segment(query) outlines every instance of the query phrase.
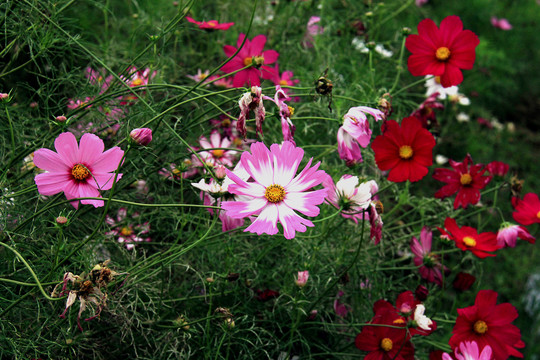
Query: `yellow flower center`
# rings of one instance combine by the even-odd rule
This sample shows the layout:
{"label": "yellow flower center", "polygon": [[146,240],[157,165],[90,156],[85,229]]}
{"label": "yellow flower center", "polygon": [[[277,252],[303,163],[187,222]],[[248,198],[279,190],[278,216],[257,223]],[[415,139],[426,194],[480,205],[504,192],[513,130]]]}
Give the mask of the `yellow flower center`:
{"label": "yellow flower center", "polygon": [[134,80],[133,79],[132,86],[139,86],[143,84],[143,82],[140,78],[138,78]]}
{"label": "yellow flower center", "polygon": [[259,67],[260,66],[264,64],[264,57],[262,56],[255,56],[253,59],[254,63],[255,61],[255,66]]}
{"label": "yellow flower center", "polygon": [[487,332],[488,328],[487,324],[483,321],[481,320],[479,320],[475,322],[473,327],[474,331],[478,334],[483,334]]}
{"label": "yellow flower center", "polygon": [[213,156],[217,158],[221,158],[224,154],[224,150],[218,149],[216,150],[212,150],[212,152]]}
{"label": "yellow flower center", "polygon": [[471,175],[468,173],[464,173],[466,174],[461,174],[460,179],[460,183],[465,186],[471,184],[473,180]]}
{"label": "yellow flower center", "polygon": [[222,120],[221,125],[223,127],[229,127],[231,124],[231,120],[228,118],[224,118],[226,119]]}
{"label": "yellow flower center", "polygon": [[440,76],[435,76],[435,77],[434,79],[437,84],[441,84],[441,80]]}
{"label": "yellow flower center", "polygon": [[181,173],[181,172],[178,168],[174,168],[173,170],[172,168],[172,173],[175,175],[177,175]]}
{"label": "yellow flower center", "polygon": [[89,170],[83,165],[81,164],[77,164],[72,168],[71,173],[74,179],[81,181],[85,180],[90,174]]}
{"label": "yellow flower center", "polygon": [[405,159],[405,160],[411,158],[413,155],[413,149],[408,145],[404,145],[399,148],[399,154],[400,158]]}
{"label": "yellow flower center", "polygon": [[289,109],[290,116],[294,115],[294,113],[295,109],[293,107],[289,106],[288,107],[288,111]]}
{"label": "yellow flower center", "polygon": [[393,349],[393,343],[391,339],[389,338],[383,338],[381,341],[380,345],[381,349],[387,352]]}
{"label": "yellow flower center", "polygon": [[449,49],[446,47],[441,47],[436,50],[436,56],[437,60],[441,61],[445,61],[449,58],[451,54]]}
{"label": "yellow flower center", "polygon": [[252,64],[252,57],[246,57],[243,62],[244,64],[244,66],[248,66]]}
{"label": "yellow flower center", "polygon": [[133,232],[130,228],[126,227],[123,227],[121,230],[121,234],[124,236],[130,236]]}
{"label": "yellow flower center", "polygon": [[540,210],[536,215],[537,218],[540,219]]}
{"label": "yellow flower center", "polygon": [[237,137],[238,138],[234,138],[233,143],[234,145],[238,147],[239,146],[241,146],[243,144],[242,139]]}
{"label": "yellow flower center", "polygon": [[394,319],[393,324],[400,325],[404,324],[406,322],[403,319],[399,318],[395,320]]}
{"label": "yellow flower center", "polygon": [[281,201],[285,198],[285,193],[286,195],[284,188],[280,185],[274,184],[267,187],[265,192],[265,196],[268,201],[273,203],[277,203]]}
{"label": "yellow flower center", "polygon": [[208,25],[212,27],[213,27],[217,26],[217,22],[215,21],[211,21],[207,22]]}
{"label": "yellow flower center", "polygon": [[464,244],[467,246],[471,247],[475,247],[477,243],[475,239],[474,238],[469,236],[465,236],[463,239]]}
{"label": "yellow flower center", "polygon": [[279,83],[279,85],[283,86],[287,86],[288,84],[287,80],[280,80]]}

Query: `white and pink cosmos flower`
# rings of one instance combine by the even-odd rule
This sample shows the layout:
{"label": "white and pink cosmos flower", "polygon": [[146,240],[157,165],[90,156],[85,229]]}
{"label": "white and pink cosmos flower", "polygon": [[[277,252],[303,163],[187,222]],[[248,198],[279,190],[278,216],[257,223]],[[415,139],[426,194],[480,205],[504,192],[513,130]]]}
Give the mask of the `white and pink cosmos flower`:
{"label": "white and pink cosmos flower", "polygon": [[498,28],[502,30],[506,30],[507,31],[512,29],[513,27],[507,19],[503,18],[497,18],[496,16],[492,16],[490,20],[491,24],[496,28]]}
{"label": "white and pink cosmos flower", "polygon": [[240,163],[254,181],[245,181],[233,172],[227,170],[227,176],[235,183],[228,186],[229,193],[248,196],[250,200],[236,201],[224,201],[221,206],[231,218],[243,218],[251,216],[256,216],[255,220],[244,230],[260,235],[264,233],[274,236],[278,231],[277,223],[280,222],[283,227],[285,238],[290,239],[295,237],[296,231],[305,232],[306,226],[313,227],[314,225],[311,221],[300,216],[295,211],[300,212],[307,216],[317,216],[321,210],[316,206],[323,202],[327,193],[326,189],[307,191],[322,183],[326,175],[324,171],[318,170],[320,162],[311,167],[312,157],[299,175],[295,176],[304,154],[303,150],[290,142],[286,141],[281,145],[275,144],[271,145],[270,150],[261,142],[253,143],[250,148],[251,152],[244,152],[241,157]]}
{"label": "white and pink cosmos flower", "polygon": [[504,223],[497,233],[497,243],[499,247],[515,247],[517,243],[518,238],[529,242],[534,245],[535,241],[535,237],[531,235],[525,227],[513,224],[508,223]]}
{"label": "white and pink cosmos flower", "polygon": [[459,360],[492,360],[492,349],[489,345],[485,345],[480,353],[478,345],[476,341],[466,341],[460,343],[458,348],[457,346],[454,351],[455,355],[454,358],[450,355],[445,352],[442,356],[443,360]]}
{"label": "white and pink cosmos flower", "polygon": [[378,184],[373,180],[359,184],[359,180],[357,176],[352,176],[345,173],[335,185],[332,177],[328,175],[322,184],[327,190],[327,196],[326,200],[331,204],[337,208],[342,208],[342,216],[351,219],[357,224],[359,220],[368,219],[367,210],[372,200],[372,196],[378,191]]}
{"label": "white and pink cosmos flower", "polygon": [[[35,180],[39,193],[46,196],[51,196],[63,192],[68,200],[83,197],[101,197],[100,190],[110,190],[113,184],[116,171],[125,152],[118,147],[114,147],[104,152],[104,143],[99,137],[93,134],[85,134],[81,137],[79,145],[73,133],[66,132],[59,135],[55,141],[55,148],[57,152],[44,148],[38,149],[34,154],[34,164],[39,168],[48,172],[36,175]],[[100,207],[104,205],[104,201],[100,200],[86,199],[79,201],[84,204],[91,204],[95,207]],[[71,204],[77,209],[80,202],[72,200]],[[117,175],[116,182],[121,178],[122,174]]]}
{"label": "white and pink cosmos flower", "polygon": [[338,144],[338,151],[341,159],[345,160],[348,165],[358,163],[363,161],[360,150],[360,146],[364,148],[368,146],[371,139],[372,131],[369,125],[369,121],[366,114],[368,114],[374,117],[375,121],[378,121],[385,118],[384,113],[379,110],[373,108],[362,106],[351,108],[344,117],[343,125],[339,128],[337,136]]}
{"label": "white and pink cosmos flower", "polygon": [[440,256],[435,254],[431,251],[432,245],[432,231],[426,226],[424,226],[421,231],[420,236],[420,240],[413,236],[411,240],[410,248],[414,255],[414,264],[419,267],[419,272],[422,278],[423,278],[430,282],[435,283],[442,287],[443,283],[443,277],[442,270],[447,270],[447,268],[442,265],[440,261]]}

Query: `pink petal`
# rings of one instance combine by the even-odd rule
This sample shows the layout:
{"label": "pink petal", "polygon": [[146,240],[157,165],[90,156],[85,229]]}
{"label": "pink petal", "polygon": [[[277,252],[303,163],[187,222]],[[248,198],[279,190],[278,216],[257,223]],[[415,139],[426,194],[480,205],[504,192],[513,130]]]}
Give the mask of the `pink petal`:
{"label": "pink petal", "polygon": [[307,230],[306,226],[314,227],[312,222],[308,220],[301,217],[283,203],[277,206],[278,210],[279,221],[282,225],[284,230],[284,237],[287,239],[291,239],[295,237],[295,231],[304,232]]}
{"label": "pink petal", "polygon": [[262,51],[265,45],[267,40],[266,36],[261,34],[256,36],[251,40],[251,44],[250,55],[253,56],[258,56],[262,55]]}
{"label": "pink petal", "polygon": [[266,65],[275,63],[278,60],[279,54],[277,51],[273,50],[268,50],[264,52],[263,51],[264,63]]}
{"label": "pink petal", "polygon": [[273,162],[273,170],[274,172],[272,180],[274,184],[279,184],[286,187],[293,179],[297,171],[299,165],[303,157],[304,153],[303,149],[296,147],[290,141],[285,141],[281,146],[277,144],[271,145],[270,150],[272,154]]}
{"label": "pink petal", "polygon": [[[101,196],[98,190],[92,186],[88,184],[84,183],[80,183],[78,188],[79,192],[78,198],[79,197],[101,197]],[[104,201],[100,200],[87,199],[85,200],[81,200],[82,205],[83,204],[90,204],[94,206],[95,207],[100,207],[104,206]]]}
{"label": "pink petal", "polygon": [[103,153],[104,149],[104,145],[103,141],[97,135],[87,133],[82,136],[80,140],[79,149],[79,160],[80,162],[89,166]]}
{"label": "pink petal", "polygon": [[260,214],[252,224],[244,230],[245,232],[249,231],[260,235],[264,233],[271,235],[277,234],[278,230],[277,226],[278,216],[278,209],[277,205],[273,204],[268,204],[268,206],[264,207]]}
{"label": "pink petal", "polygon": [[89,166],[93,172],[98,173],[105,173],[115,171],[119,166],[122,158],[125,152],[118,147],[113,147],[103,153],[97,158],[93,164],[89,164]]}
{"label": "pink petal", "polygon": [[287,193],[283,202],[290,208],[296,210],[308,216],[312,216],[313,217],[319,215],[320,209],[316,206],[324,202],[326,195],[326,189],[320,189],[315,191],[305,192],[297,193],[299,192]]}
{"label": "pink petal", "polygon": [[39,193],[43,195],[48,196],[56,194],[62,192],[67,183],[72,181],[69,173],[42,173],[35,176],[35,182],[38,188]]}
{"label": "pink petal", "polygon": [[[91,178],[87,179],[87,183],[95,188],[102,190],[108,190],[112,188],[113,182],[115,175],[115,173],[111,173],[99,174],[93,173]],[[122,174],[120,172],[115,180],[118,181],[122,178]]]}
{"label": "pink petal", "polygon": [[248,201],[226,201],[222,202],[221,207],[226,211],[226,215],[232,218],[243,218],[254,214],[264,209],[268,202],[265,198],[255,198]]}
{"label": "pink petal", "polygon": [[272,155],[266,146],[262,142],[258,142],[251,145],[250,149],[252,153],[244,152],[241,157],[241,161],[247,171],[256,182],[266,187],[267,187],[273,184],[274,177],[273,160]]}
{"label": "pink petal", "polygon": [[66,132],[60,134],[55,141],[55,147],[59,155],[68,166],[72,166],[79,163],[79,154],[77,141],[74,135],[70,132]]}
{"label": "pink petal", "polygon": [[39,168],[48,171],[58,173],[66,173],[71,171],[72,164],[68,163],[58,154],[50,149],[42,148],[34,152],[34,164]]}

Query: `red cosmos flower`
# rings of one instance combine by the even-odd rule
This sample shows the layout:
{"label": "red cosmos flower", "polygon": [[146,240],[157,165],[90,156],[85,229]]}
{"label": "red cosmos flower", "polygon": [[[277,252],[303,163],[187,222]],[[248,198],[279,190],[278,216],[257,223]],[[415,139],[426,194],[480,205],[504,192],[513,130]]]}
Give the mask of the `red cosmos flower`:
{"label": "red cosmos flower", "polygon": [[453,336],[450,338],[449,343],[453,351],[462,341],[475,341],[478,345],[480,349],[488,345],[493,349],[493,360],[506,360],[509,356],[524,357],[516,348],[523,348],[525,345],[521,338],[520,329],[510,323],[518,317],[517,309],[509,303],[496,304],[498,293],[491,290],[480,290],[476,296],[475,305],[465,308],[457,309],[458,315],[453,331]]}
{"label": "red cosmos flower", "polygon": [[534,223],[540,223],[540,201],[538,195],[534,193],[527,193],[522,200],[518,198],[513,199],[514,209],[513,216],[514,220],[523,225],[530,225]]}
{"label": "red cosmos flower", "polygon": [[463,80],[461,69],[467,70],[472,69],[475,59],[475,48],[479,44],[479,40],[476,34],[469,30],[463,30],[463,26],[462,22],[458,16],[449,16],[442,20],[439,29],[431,19],[425,19],[420,22],[418,26],[418,35],[409,35],[406,40],[406,47],[412,54],[408,59],[408,68],[413,76],[435,75],[441,77],[441,84],[445,87],[449,87],[455,85],[459,85]]}
{"label": "red cosmos flower", "polygon": [[197,24],[200,29],[209,30],[227,30],[232,26],[234,25],[234,22],[226,23],[218,23],[218,21],[214,20],[200,22],[193,19],[193,18],[186,16],[187,21],[192,23]]}
{"label": "red cosmos flower", "polygon": [[499,161],[493,161],[486,165],[486,166],[489,173],[495,176],[499,176],[503,177],[504,176],[508,173],[509,169],[509,165],[506,163]]}
{"label": "red cosmos flower", "polygon": [[471,288],[471,287],[474,283],[476,281],[476,277],[470,274],[463,272],[459,272],[456,276],[453,283],[453,287],[457,290],[462,291],[466,291]]}
{"label": "red cosmos flower", "polygon": [[[252,40],[246,39],[244,45],[235,57],[220,69],[228,74],[254,63],[254,66],[239,72],[234,75],[233,82],[233,87],[241,87],[248,83],[251,86],[260,86],[261,70],[272,72],[272,68],[265,66],[276,62],[279,56],[278,52],[274,50],[269,50],[262,52],[267,40],[266,35],[257,35]],[[236,48],[230,45],[225,45],[223,49],[227,57],[231,57],[241,45],[246,35],[241,33],[238,39]]]}
{"label": "red cosmos flower", "polygon": [[446,231],[440,228],[438,228],[444,236],[448,236],[452,240],[456,242],[456,246],[464,251],[468,250],[478,257],[483,258],[496,255],[489,252],[498,250],[500,248],[497,243],[496,234],[492,232],[486,232],[478,234],[476,229],[466,226],[459,228],[455,219],[447,217],[444,224]]}
{"label": "red cosmos flower", "polygon": [[491,180],[493,176],[482,176],[487,169],[481,164],[472,165],[472,159],[469,153],[462,163],[449,160],[450,164],[454,170],[440,168],[436,169],[433,174],[434,179],[447,183],[447,185],[443,186],[440,190],[435,193],[435,197],[443,199],[452,195],[458,192],[454,202],[454,210],[461,206],[465,208],[470,204],[476,204],[480,199],[480,190],[484,188]]}
{"label": "red cosmos flower", "polygon": [[[370,352],[365,356],[364,360],[414,360],[414,348],[411,342],[406,339],[407,333],[405,326],[402,328],[379,326],[364,326],[360,334],[358,334],[355,340],[356,347],[361,350]],[[371,322],[372,324],[397,326],[392,323],[395,317],[391,312],[384,312],[384,314],[375,316]]]}
{"label": "red cosmos flower", "polygon": [[432,165],[432,150],[435,145],[435,140],[429,131],[423,128],[419,120],[414,117],[407,117],[402,120],[401,127],[395,120],[387,120],[382,135],[377,136],[372,143],[372,148],[375,154],[375,160],[380,170],[390,170],[388,177],[388,181],[399,182],[409,180],[413,182],[421,180],[428,172],[428,167]]}

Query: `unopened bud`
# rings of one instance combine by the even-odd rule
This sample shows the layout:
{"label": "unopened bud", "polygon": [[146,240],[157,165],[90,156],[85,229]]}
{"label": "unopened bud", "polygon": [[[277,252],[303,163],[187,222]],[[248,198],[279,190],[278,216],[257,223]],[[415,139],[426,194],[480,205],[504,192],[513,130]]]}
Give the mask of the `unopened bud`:
{"label": "unopened bud", "polygon": [[68,219],[66,217],[62,216],[58,216],[56,219],[56,223],[59,225],[63,225],[67,223],[68,221]]}
{"label": "unopened bud", "polygon": [[152,130],[148,128],[138,128],[131,131],[130,134],[131,139],[137,144],[141,146],[145,146],[149,144],[151,142],[152,138]]}
{"label": "unopened bud", "polygon": [[225,166],[221,165],[217,165],[214,170],[215,170],[215,174],[218,180],[219,179],[224,179],[226,175],[226,170]]}
{"label": "unopened bud", "polygon": [[402,30],[402,35],[406,35],[405,36],[410,34],[411,33],[411,29],[408,27],[403,27]]}
{"label": "unopened bud", "polygon": [[252,59],[252,61],[255,67],[258,68],[264,64],[264,57],[260,56],[254,56]]}
{"label": "unopened bud", "polygon": [[61,115],[59,116],[58,116],[54,119],[58,122],[62,123],[66,121],[68,119],[65,116]]}

